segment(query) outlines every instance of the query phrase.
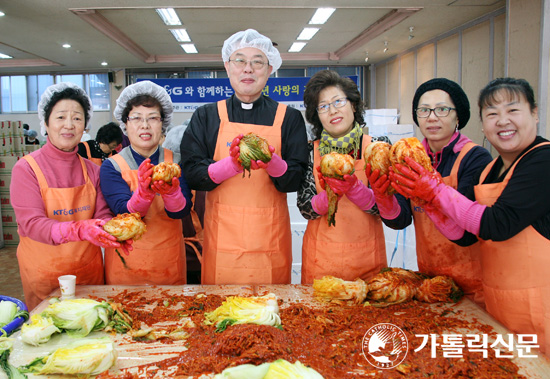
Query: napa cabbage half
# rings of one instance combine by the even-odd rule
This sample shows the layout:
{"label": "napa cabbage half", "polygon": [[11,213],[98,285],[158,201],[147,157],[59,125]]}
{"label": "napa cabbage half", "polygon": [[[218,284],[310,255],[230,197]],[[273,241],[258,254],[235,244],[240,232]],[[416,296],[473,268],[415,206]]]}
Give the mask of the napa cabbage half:
{"label": "napa cabbage half", "polygon": [[27,365],[20,367],[21,372],[43,375],[51,374],[88,375],[96,375],[108,370],[115,364],[117,355],[112,341],[107,337],[93,339],[85,339],[77,340],[64,347],[57,349],[49,355],[35,359]]}
{"label": "napa cabbage half", "polygon": [[205,324],[209,325],[216,324],[218,331],[224,330],[228,325],[237,324],[254,324],[263,325],[280,326],[281,322],[276,295],[272,293],[259,297],[245,297],[229,296],[222,304],[222,305],[212,312],[205,313]]}

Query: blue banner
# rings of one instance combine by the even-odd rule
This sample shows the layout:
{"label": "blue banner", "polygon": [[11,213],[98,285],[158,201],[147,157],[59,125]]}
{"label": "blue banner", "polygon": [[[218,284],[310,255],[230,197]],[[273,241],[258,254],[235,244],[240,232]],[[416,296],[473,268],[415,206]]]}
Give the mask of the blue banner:
{"label": "blue banner", "polygon": [[[207,103],[216,102],[231,97],[234,92],[231,86],[229,78],[207,78],[203,79],[138,79],[138,81],[149,80],[165,88],[170,96],[173,103],[175,112],[192,112],[199,107]],[[290,78],[269,78],[267,84],[263,90],[263,94],[277,101],[301,110],[305,109],[303,102],[303,97],[305,86],[310,78],[308,77],[292,77]],[[356,84],[358,81],[358,76],[349,76]]]}

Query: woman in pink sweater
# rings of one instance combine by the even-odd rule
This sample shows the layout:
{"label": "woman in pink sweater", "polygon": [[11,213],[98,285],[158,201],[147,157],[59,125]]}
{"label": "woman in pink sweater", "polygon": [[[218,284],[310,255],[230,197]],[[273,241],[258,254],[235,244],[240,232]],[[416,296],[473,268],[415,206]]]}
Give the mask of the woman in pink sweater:
{"label": "woman in pink sweater", "polygon": [[46,88],[38,105],[38,112],[43,135],[47,135],[47,143],[42,148],[19,160],[13,168],[10,192],[12,205],[15,211],[20,239],[17,254],[26,302],[29,309],[34,308],[58,286],[57,279],[60,275],[72,274],[77,276],[77,284],[104,284],[102,255],[100,247],[121,247],[114,237],[103,231],[102,225],[113,216],[101,193],[99,183],[99,167],[91,162],[78,156],[77,146],[92,114],[91,100],[82,89],[71,83],[60,83]]}

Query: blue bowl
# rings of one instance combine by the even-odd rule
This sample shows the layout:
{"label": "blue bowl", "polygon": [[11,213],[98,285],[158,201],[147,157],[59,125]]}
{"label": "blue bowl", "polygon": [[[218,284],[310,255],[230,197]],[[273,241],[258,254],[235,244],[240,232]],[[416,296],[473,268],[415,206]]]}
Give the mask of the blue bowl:
{"label": "blue bowl", "polygon": [[[4,330],[9,336],[12,333],[22,325],[25,321],[26,320],[22,317],[18,317],[13,320],[13,321],[2,327],[0,327],[0,330]],[[20,311],[21,310],[28,311],[27,306],[23,302],[18,299],[6,296],[4,296],[0,295],[0,300],[9,301],[16,303]],[[0,331],[0,335],[2,334]]]}

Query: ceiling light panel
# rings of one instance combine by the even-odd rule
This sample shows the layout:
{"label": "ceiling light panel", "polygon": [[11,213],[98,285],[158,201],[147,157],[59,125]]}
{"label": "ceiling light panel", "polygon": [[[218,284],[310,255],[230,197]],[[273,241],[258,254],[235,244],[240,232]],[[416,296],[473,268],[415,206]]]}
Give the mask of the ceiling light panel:
{"label": "ceiling light panel", "polygon": [[304,28],[298,37],[297,40],[310,40],[319,30],[319,28],[306,28],[308,27]]}
{"label": "ceiling light panel", "polygon": [[12,59],[13,57],[9,55],[1,53],[0,54],[0,59]]}
{"label": "ceiling light panel", "polygon": [[198,52],[194,44],[190,43],[192,44],[181,44],[181,46],[185,52],[189,54],[193,54],[198,53]]}
{"label": "ceiling light panel", "polygon": [[182,24],[174,9],[172,8],[158,8],[160,9],[156,9],[156,11],[166,25],[182,25]]}
{"label": "ceiling light panel", "polygon": [[299,52],[305,47],[306,43],[304,42],[294,42],[288,51],[289,52]]}
{"label": "ceiling light panel", "polygon": [[335,10],[335,8],[318,8],[317,10],[309,22],[309,24],[324,24],[332,14]]}
{"label": "ceiling light panel", "polygon": [[170,29],[170,31],[179,43],[180,42],[191,42],[190,36],[188,34],[186,30],[187,29]]}

